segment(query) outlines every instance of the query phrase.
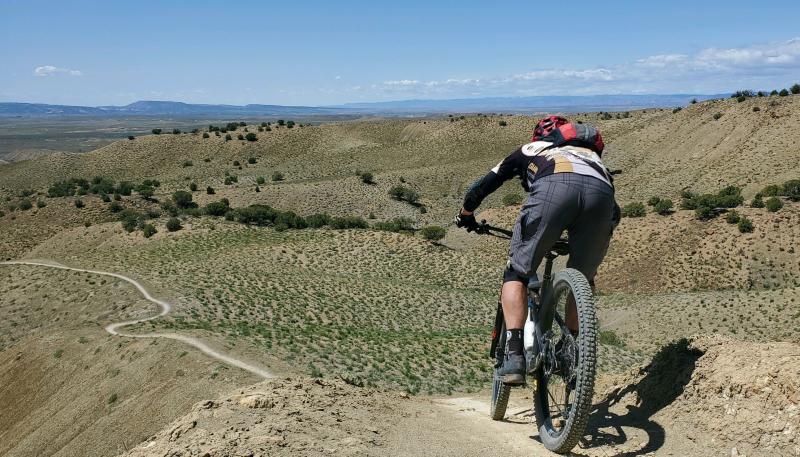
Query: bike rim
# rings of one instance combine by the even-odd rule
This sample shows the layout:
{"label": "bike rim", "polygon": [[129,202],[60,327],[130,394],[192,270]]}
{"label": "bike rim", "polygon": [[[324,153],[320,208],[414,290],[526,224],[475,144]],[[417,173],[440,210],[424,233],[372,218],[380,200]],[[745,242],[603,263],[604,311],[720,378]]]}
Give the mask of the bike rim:
{"label": "bike rim", "polygon": [[566,327],[565,321],[567,299],[573,294],[567,283],[559,283],[553,290],[556,315],[551,331],[550,346],[551,350],[546,354],[544,362],[538,373],[540,402],[546,406],[546,425],[553,436],[558,436],[565,431],[572,416],[572,407],[576,398],[575,385],[577,369],[577,343]]}

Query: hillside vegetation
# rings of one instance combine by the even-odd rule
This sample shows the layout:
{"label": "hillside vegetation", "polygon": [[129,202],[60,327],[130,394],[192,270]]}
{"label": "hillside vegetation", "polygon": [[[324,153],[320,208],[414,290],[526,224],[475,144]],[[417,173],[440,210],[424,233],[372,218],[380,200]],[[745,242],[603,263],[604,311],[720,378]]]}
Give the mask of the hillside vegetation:
{"label": "hillside vegetation", "polygon": [[[189,133],[161,133],[120,141],[85,154],[58,154],[0,166],[0,259],[51,259],[64,264],[130,274],[168,297],[178,297],[169,316],[132,327],[131,332],[165,331],[194,336],[233,354],[243,354],[276,372],[338,381],[354,386],[436,395],[484,390],[489,382],[488,337],[508,247],[507,240],[464,233],[450,223],[468,185],[529,137],[533,116],[472,115],[422,119],[367,120],[319,125],[232,125]],[[681,109],[575,115],[574,119],[599,125],[607,141],[606,161],[617,174],[618,198],[626,210],[597,279],[601,370],[604,377],[642,365],[676,338],[710,334],[751,342],[798,340],[800,287],[800,203],[783,183],[800,177],[797,148],[800,96],[705,101]],[[0,399],[18,410],[29,401],[39,418],[62,408],[87,412],[73,442],[85,444],[96,431],[87,422],[115,425],[121,418],[111,405],[123,397],[152,401],[148,393],[113,376],[118,360],[141,360],[136,367],[146,385],[162,383],[169,399],[184,391],[187,397],[123,433],[136,443],[188,409],[207,379],[226,377],[228,370],[190,350],[194,361],[187,369],[178,343],[149,344],[104,336],[102,325],[129,314],[122,302],[130,298],[132,310],[142,303],[116,284],[68,274],[47,275],[36,270],[3,268],[0,289],[0,363],[10,376]],[[34,432],[36,421],[10,420],[1,441],[21,449],[52,453],[39,444],[64,431],[66,420],[59,416],[58,427]],[[484,204],[479,215],[497,226],[511,227],[523,196],[517,182],[509,182]],[[80,407],[59,400],[95,377],[100,388]],[[54,370],[70,377],[45,379],[40,393],[24,389],[35,370]],[[177,370],[194,373],[192,383],[176,383]],[[211,392],[246,379],[231,374]]]}

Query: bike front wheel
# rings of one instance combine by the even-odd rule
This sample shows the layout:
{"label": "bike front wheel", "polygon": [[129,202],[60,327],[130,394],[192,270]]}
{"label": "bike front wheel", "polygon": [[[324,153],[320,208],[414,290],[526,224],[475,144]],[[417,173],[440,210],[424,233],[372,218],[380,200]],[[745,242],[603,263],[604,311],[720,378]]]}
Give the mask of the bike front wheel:
{"label": "bike front wheel", "polygon": [[[592,405],[596,368],[597,334],[597,322],[593,294],[589,283],[583,274],[576,270],[569,268],[554,275],[552,296],[556,312],[551,330],[545,336],[542,363],[534,375],[536,380],[536,391],[534,397],[534,405],[540,439],[548,450],[559,453],[567,453],[576,445],[584,433]],[[574,299],[577,310],[578,332],[575,336],[567,327],[565,320],[567,304]]]}
{"label": "bike front wheel", "polygon": [[490,417],[496,421],[500,421],[504,419],[511,391],[511,386],[505,384],[498,372],[503,361],[506,348],[506,328],[504,323],[499,326],[499,340],[495,350],[494,359],[495,365],[493,371],[492,387],[490,409]]}

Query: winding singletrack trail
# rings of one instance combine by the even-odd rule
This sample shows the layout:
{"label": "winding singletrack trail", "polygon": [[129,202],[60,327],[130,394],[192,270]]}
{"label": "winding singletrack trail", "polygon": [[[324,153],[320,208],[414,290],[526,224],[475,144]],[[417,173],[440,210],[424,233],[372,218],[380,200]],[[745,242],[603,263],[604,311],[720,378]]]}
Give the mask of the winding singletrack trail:
{"label": "winding singletrack trail", "polygon": [[145,299],[157,305],[161,309],[158,314],[148,317],[109,324],[104,328],[107,332],[113,335],[134,338],[165,338],[180,341],[197,349],[210,357],[232,366],[245,370],[263,378],[274,378],[273,374],[265,370],[215,350],[197,338],[173,333],[148,333],[134,334],[121,331],[124,327],[153,320],[167,315],[172,309],[172,305],[168,302],[155,298],[137,281],[121,274],[103,271],[77,268],[65,266],[55,263],[50,263],[27,261],[0,261],[0,265],[25,265],[60,269],[112,277],[132,284],[142,295]]}

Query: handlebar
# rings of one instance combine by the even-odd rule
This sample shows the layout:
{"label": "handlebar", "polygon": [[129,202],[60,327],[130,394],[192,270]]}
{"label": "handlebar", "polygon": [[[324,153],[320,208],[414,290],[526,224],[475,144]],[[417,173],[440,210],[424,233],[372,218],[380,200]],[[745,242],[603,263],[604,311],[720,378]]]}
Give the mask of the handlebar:
{"label": "handlebar", "polygon": [[495,235],[498,233],[506,236],[511,237],[513,232],[509,230],[489,225],[485,219],[479,222],[471,231],[477,234],[490,235]]}

